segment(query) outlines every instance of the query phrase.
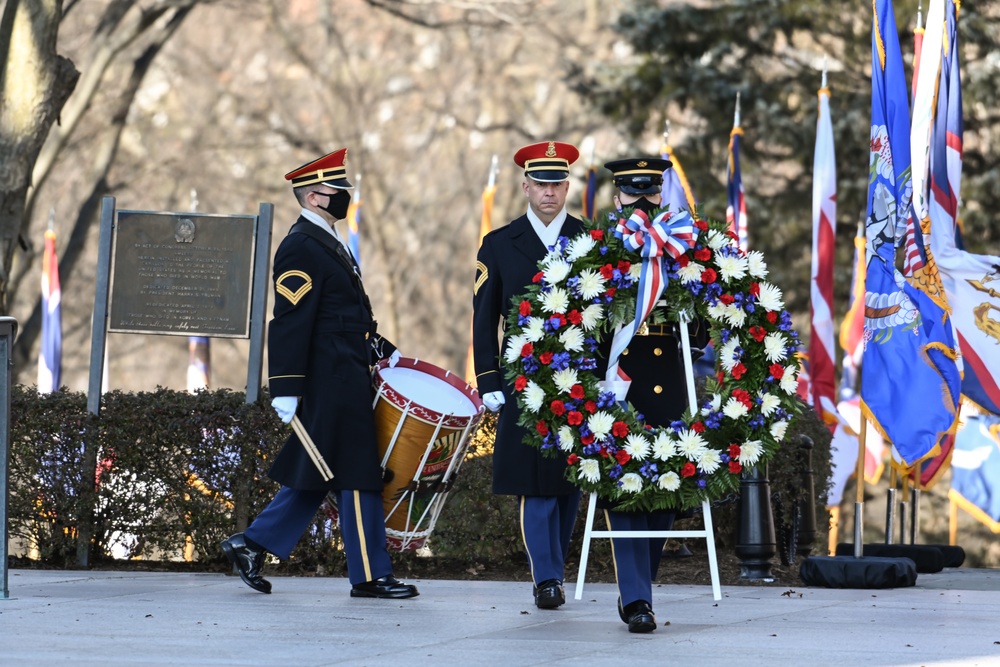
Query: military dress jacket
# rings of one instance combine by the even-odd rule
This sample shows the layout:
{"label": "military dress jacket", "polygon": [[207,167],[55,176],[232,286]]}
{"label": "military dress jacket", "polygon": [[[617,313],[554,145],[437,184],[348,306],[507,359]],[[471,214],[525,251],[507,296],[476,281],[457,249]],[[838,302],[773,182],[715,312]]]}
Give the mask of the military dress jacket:
{"label": "military dress jacket", "polygon": [[374,390],[371,381],[371,364],[396,350],[392,344],[378,336],[371,308],[357,269],[343,245],[334,236],[301,216],[280,244],[274,257],[274,310],[268,333],[269,388],[272,396],[301,396],[297,415],[334,477],[326,481],[294,432],[283,445],[268,474],[282,485],[301,490],[346,489],[381,492],[383,486],[373,413]]}
{"label": "military dress jacket", "polygon": [[[473,351],[479,394],[503,391],[506,403],[500,410],[493,459],[493,492],[497,494],[539,496],[564,495],[575,493],[577,488],[565,479],[566,464],[564,456],[546,457],[538,447],[524,443],[526,430],[517,424],[520,411],[512,384],[506,381],[500,362],[500,355],[506,344],[506,334],[499,342],[498,325],[504,325],[511,306],[511,299],[523,295],[539,270],[538,263],[548,252],[532,227],[526,214],[484,236],[478,255],[474,292]],[[583,222],[578,218],[566,216],[560,235],[572,238],[583,231]]]}

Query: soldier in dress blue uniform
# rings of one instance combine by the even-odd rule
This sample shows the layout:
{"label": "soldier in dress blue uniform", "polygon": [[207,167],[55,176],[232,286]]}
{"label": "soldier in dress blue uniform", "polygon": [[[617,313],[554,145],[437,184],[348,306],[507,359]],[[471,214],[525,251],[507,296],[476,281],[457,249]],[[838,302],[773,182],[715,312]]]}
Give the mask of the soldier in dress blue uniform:
{"label": "soldier in dress blue uniform", "polygon": [[548,141],[522,147],[514,156],[515,163],[524,170],[523,192],[527,200],[527,213],[486,235],[479,250],[474,291],[473,346],[478,388],[488,409],[500,412],[493,459],[493,493],[517,496],[521,527],[534,585],[535,604],[542,609],[556,608],[566,602],[563,584],[565,560],[580,498],[580,490],[565,479],[565,457],[545,457],[539,449],[524,443],[525,430],[517,424],[519,411],[512,386],[505,381],[499,362],[502,347],[498,327],[505,323],[513,297],[524,294],[538,270],[538,263],[560,236],[572,237],[583,231],[582,220],[566,214],[565,203],[569,185],[569,167],[579,156],[578,149],[567,143]]}
{"label": "soldier in dress blue uniform", "polygon": [[370,366],[388,355],[392,365],[400,357],[394,346],[379,335],[358,267],[334,225],[346,217],[352,185],[346,178],[346,149],[340,149],[285,174],[302,209],[298,219],[278,247],[274,260],[274,307],[268,335],[269,383],[273,406],[285,424],[297,416],[309,438],[304,442],[293,433],[282,447],[268,474],[283,485],[272,501],[245,531],[223,541],[221,546],[247,586],[268,594],[272,585],[261,576],[267,552],[286,560],[329,492],[335,493],[353,597],[406,598],[418,595],[416,587],[395,580],[387,550],[382,496],[383,478],[376,441]]}
{"label": "soldier in dress blue uniform", "polygon": [[[688,401],[677,324],[658,325],[645,324],[623,352],[618,365],[632,380],[626,399],[645,417],[645,423],[655,426],[666,426],[681,416],[688,406]],[[665,538],[612,538],[612,548],[619,590],[619,615],[632,632],[649,632],[655,629],[656,623],[651,604],[652,588],[662,554]],[[638,208],[649,213],[661,206],[662,173],[673,165],[669,160],[658,158],[634,158],[608,162],[604,166],[612,172],[616,192],[614,202],[619,211]],[[673,512],[622,512],[606,507],[605,517],[610,529],[615,531],[640,530],[666,531],[672,528],[675,516]],[[692,348],[704,348],[710,337],[706,322],[696,321],[689,324]]]}

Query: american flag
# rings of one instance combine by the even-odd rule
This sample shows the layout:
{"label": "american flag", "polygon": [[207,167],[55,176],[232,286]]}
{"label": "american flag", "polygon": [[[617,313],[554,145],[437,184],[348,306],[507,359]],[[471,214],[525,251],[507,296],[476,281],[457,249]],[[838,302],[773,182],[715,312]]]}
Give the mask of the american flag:
{"label": "american flag", "polygon": [[734,126],[730,135],[727,177],[727,221],[730,231],[736,235],[740,249],[746,251],[748,247],[747,222],[744,191],[742,183],[740,160],[740,147],[743,130],[740,125],[739,95],[738,94],[734,122]]}
{"label": "american flag", "polygon": [[61,320],[61,291],[59,278],[58,263],[55,246],[56,236],[51,227],[45,233],[45,243],[42,264],[41,289],[42,305],[41,343],[38,364],[38,393],[49,393],[58,390],[61,385],[61,353],[62,343]]}

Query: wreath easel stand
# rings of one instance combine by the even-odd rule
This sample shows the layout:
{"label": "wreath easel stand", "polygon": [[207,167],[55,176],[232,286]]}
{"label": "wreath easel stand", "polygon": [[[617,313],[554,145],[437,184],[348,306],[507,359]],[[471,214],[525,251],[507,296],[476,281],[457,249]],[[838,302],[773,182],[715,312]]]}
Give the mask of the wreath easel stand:
{"label": "wreath easel stand", "polygon": [[[630,531],[596,530],[593,529],[596,510],[597,494],[591,491],[589,500],[585,531],[575,591],[575,599],[579,601],[582,597],[591,541],[595,538],[651,538],[655,537],[676,538],[702,538],[706,540],[714,601],[721,600],[721,592],[710,503],[704,499],[702,503],[704,530]],[[697,403],[688,327],[689,319],[686,313],[682,313],[680,323],[682,332],[681,339],[683,354],[687,392],[691,414],[697,413]]]}

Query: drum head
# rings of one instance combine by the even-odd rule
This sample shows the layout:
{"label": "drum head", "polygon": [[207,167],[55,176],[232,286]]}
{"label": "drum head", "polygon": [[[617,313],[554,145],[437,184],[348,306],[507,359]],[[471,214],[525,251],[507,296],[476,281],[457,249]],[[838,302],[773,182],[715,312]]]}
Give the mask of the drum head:
{"label": "drum head", "polygon": [[401,364],[394,367],[380,368],[379,375],[394,391],[426,409],[444,414],[471,418],[478,414],[478,408],[467,394],[443,380],[417,368],[405,367]]}

